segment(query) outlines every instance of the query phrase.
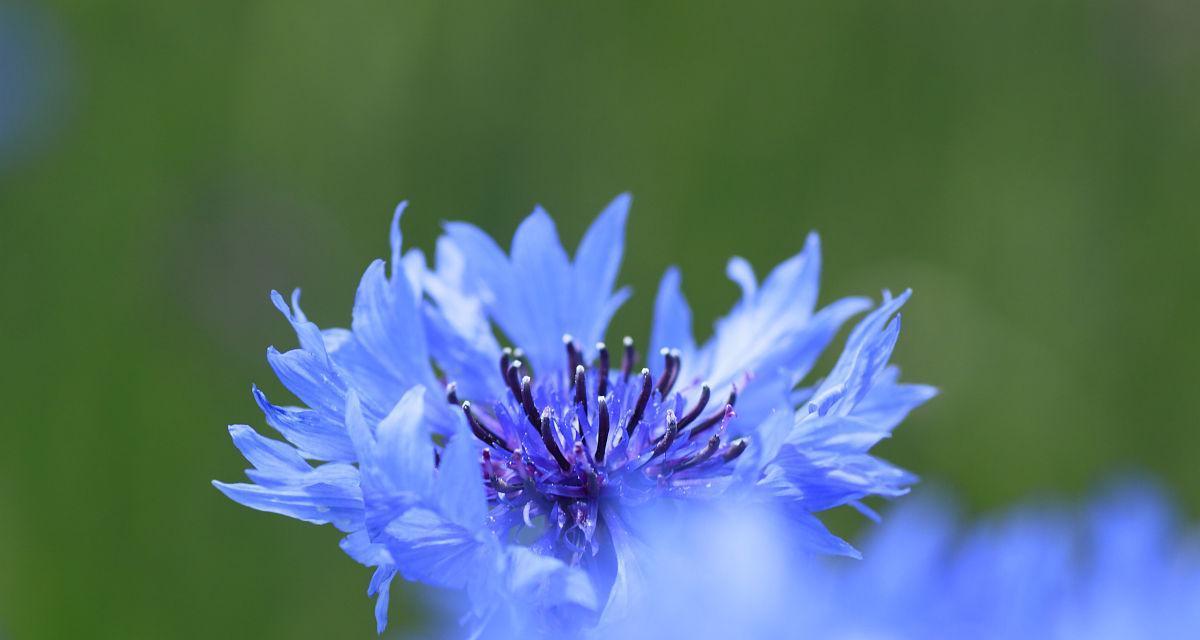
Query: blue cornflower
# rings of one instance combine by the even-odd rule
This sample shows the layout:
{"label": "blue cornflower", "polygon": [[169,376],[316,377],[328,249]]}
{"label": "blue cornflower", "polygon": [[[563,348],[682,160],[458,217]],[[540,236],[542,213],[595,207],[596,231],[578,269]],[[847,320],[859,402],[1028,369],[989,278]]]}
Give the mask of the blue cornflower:
{"label": "blue cornflower", "polygon": [[[859,507],[864,496],[901,496],[914,477],[867,452],[934,390],[900,383],[888,360],[899,333],[898,311],[910,294],[889,295],[854,328],[833,370],[822,380],[803,387],[818,357],[846,320],[872,306],[867,299],[850,298],[816,309],[821,250],[816,235],[809,236],[801,253],[776,267],[760,285],[746,260],[733,258],[726,272],[742,289],[741,301],[717,325],[709,342],[697,344],[677,269],[667,270],[657,295],[649,353],[643,363],[631,337],[612,350],[603,342],[609,320],[630,293],[616,287],[630,197],[615,198],[586,233],[572,260],[562,247],[551,219],[540,207],[518,227],[508,254],[476,226],[446,223],[432,269],[418,250],[401,251],[400,205],[391,227],[392,268],[377,260],[366,270],[356,296],[350,329],[320,329],[302,314],[296,292],[289,307],[277,292],[271,297],[297,332],[301,348],[283,353],[268,349],[268,361],[280,379],[307,407],[276,407],[256,388],[253,393],[269,424],[288,442],[266,439],[247,426],[231,427],[234,442],[254,467],[247,472],[253,484],[214,484],[231,498],[253,508],[335,526],[348,534],[341,545],[352,558],[377,569],[368,592],[376,595],[379,630],[386,624],[388,587],[395,576],[469,593],[468,623],[474,628],[508,626],[520,631],[565,633],[621,618],[642,596],[642,553],[653,532],[639,526],[643,514],[713,500],[761,504],[786,515],[794,539],[811,551],[851,555],[858,552],[829,532],[812,513],[848,503]],[[502,348],[499,333],[514,346]]]}
{"label": "blue cornflower", "polygon": [[[652,548],[653,565],[647,580],[657,597],[605,632],[611,637],[663,635],[695,639],[817,637],[835,640],[912,640],[974,638],[988,640],[1156,639],[1195,639],[1200,622],[1200,537],[1179,527],[1162,492],[1151,486],[1134,482],[1101,494],[1083,509],[1068,504],[1024,506],[971,525],[958,524],[948,503],[929,498],[906,502],[867,538],[862,561],[797,556],[790,547],[787,525],[766,513],[727,508],[705,513],[686,523],[658,523],[663,542]],[[736,544],[743,551],[733,558],[720,552]],[[700,565],[694,558],[711,558]]]}

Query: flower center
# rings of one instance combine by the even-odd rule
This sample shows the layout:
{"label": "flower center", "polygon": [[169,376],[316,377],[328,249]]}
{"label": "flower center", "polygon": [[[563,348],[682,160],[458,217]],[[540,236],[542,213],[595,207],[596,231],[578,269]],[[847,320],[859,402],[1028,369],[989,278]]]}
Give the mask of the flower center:
{"label": "flower center", "polygon": [[608,348],[598,343],[594,361],[589,362],[574,338],[564,336],[568,367],[566,371],[541,373],[536,380],[518,350],[504,349],[498,367],[507,391],[487,412],[459,398],[454,383],[447,385],[447,401],[461,406],[473,435],[486,445],[481,454],[482,477],[490,504],[490,524],[497,533],[573,562],[598,551],[595,536],[603,503],[609,500],[638,504],[660,495],[692,495],[719,489],[713,482],[731,474],[731,463],[747,449],[747,439],[726,440],[726,426],[735,417],[736,387],[732,388],[726,402],[706,414],[713,392],[707,384],[681,384],[682,363],[679,350],[661,350],[662,366],[656,379],[648,367],[634,373],[638,353],[631,338],[625,337],[619,369],[612,370]]}

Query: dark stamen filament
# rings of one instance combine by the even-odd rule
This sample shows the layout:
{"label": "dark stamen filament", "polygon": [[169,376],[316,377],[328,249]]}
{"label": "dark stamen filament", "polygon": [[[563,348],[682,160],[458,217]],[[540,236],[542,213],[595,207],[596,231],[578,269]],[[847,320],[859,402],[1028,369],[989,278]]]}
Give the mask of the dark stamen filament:
{"label": "dark stamen filament", "polygon": [[624,349],[622,359],[622,380],[627,381],[631,374],[636,358],[636,352],[633,339],[627,335],[623,340],[623,345]]}
{"label": "dark stamen filament", "polygon": [[570,470],[570,465],[555,440],[553,434],[553,430],[552,417],[553,413],[552,408],[548,407],[541,413],[541,425],[540,432],[541,438],[547,450],[556,461],[563,472]]}
{"label": "dark stamen filament", "polygon": [[468,401],[462,403],[461,407],[467,419],[473,434],[479,439],[485,443],[497,448],[507,451],[512,450],[502,438],[483,424],[473,413],[471,407],[471,403]]}
{"label": "dark stamen filament", "polygon": [[449,404],[457,405],[461,404],[457,394],[456,383],[450,382],[446,387],[446,397]]}
{"label": "dark stamen filament", "polygon": [[578,365],[575,369],[574,381],[575,391],[574,399],[576,404],[581,406],[586,415],[587,409],[586,374],[586,371],[583,365]]}
{"label": "dark stamen filament", "polygon": [[695,426],[689,433],[689,439],[693,439],[714,426],[724,419],[727,413],[731,411],[737,399],[737,390],[735,385],[731,391],[730,395],[722,410],[716,413]]}
{"label": "dark stamen filament", "polygon": [[505,347],[502,351],[500,359],[500,371],[502,379],[507,380],[509,366],[513,355],[513,351],[511,348]]}
{"label": "dark stamen filament", "polygon": [[747,446],[747,439],[739,439],[730,444],[728,448],[722,453],[722,460],[727,463],[732,461],[739,457],[745,450]]}
{"label": "dark stamen filament", "polygon": [[663,394],[664,396],[671,391],[678,380],[682,368],[681,363],[681,355],[679,350],[673,349],[670,353],[673,363],[671,375],[666,388]]}
{"label": "dark stamen filament", "polygon": [[597,394],[600,396],[607,396],[608,379],[610,366],[609,355],[605,343],[601,342],[596,345],[599,356],[598,387]]}
{"label": "dark stamen filament", "polygon": [[538,416],[538,411],[532,397],[532,391],[531,380],[527,375],[521,380],[520,393],[521,403],[527,418],[536,431],[541,426]]}
{"label": "dark stamen filament", "polygon": [[678,432],[679,426],[675,414],[673,410],[667,410],[665,418],[667,429],[665,434],[659,442],[654,447],[651,453],[650,460],[658,457],[667,451],[673,443]]}
{"label": "dark stamen filament", "polygon": [[661,396],[665,398],[671,378],[672,378],[675,361],[668,349],[664,348],[659,351],[664,359],[664,367],[657,383],[655,386]]}
{"label": "dark stamen filament", "polygon": [[608,441],[610,426],[610,418],[606,399],[603,395],[598,398],[598,428],[595,458],[597,462],[603,462]]}
{"label": "dark stamen filament", "polygon": [[649,369],[643,368],[641,373],[643,381],[641,391],[638,397],[634,410],[626,424],[626,429],[627,435],[631,435],[642,418],[651,394],[652,386],[652,379]]}
{"label": "dark stamen filament", "polygon": [[510,390],[519,402],[522,395],[519,381],[520,379],[519,374],[522,363],[520,360],[513,360],[509,365],[505,373],[505,380]]}
{"label": "dark stamen filament", "polygon": [[700,396],[695,406],[680,420],[679,425],[681,430],[688,426],[697,419],[706,407],[710,399],[711,391],[710,387],[705,383],[701,388]]}
{"label": "dark stamen filament", "polygon": [[567,354],[568,372],[574,372],[579,365],[583,362],[580,354],[571,335],[567,334],[562,337]]}
{"label": "dark stamen filament", "polygon": [[686,469],[702,463],[709,459],[717,450],[720,444],[720,435],[713,435],[706,444],[704,448],[693,456],[676,467],[676,471]]}

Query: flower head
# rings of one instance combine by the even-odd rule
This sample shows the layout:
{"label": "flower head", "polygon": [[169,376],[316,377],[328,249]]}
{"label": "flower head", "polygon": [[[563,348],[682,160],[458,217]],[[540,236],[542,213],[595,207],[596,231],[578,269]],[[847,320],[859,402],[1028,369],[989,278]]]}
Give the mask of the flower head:
{"label": "flower head", "polygon": [[901,384],[888,360],[899,333],[898,311],[910,295],[889,296],[857,324],[832,372],[813,385],[804,386],[818,357],[847,319],[871,307],[866,299],[850,298],[816,309],[820,254],[817,236],[809,235],[803,252],[776,267],[760,285],[746,260],[733,258],[726,271],[742,290],[742,298],[703,345],[695,340],[678,270],[668,270],[658,292],[647,358],[634,338],[605,343],[607,325],[630,292],[615,288],[630,198],[621,195],[602,212],[570,258],[560,243],[553,222],[540,207],[518,227],[508,254],[474,225],[448,222],[432,269],[418,250],[402,251],[398,209],[392,225],[391,271],[379,260],[366,269],[355,300],[351,328],[319,330],[300,310],[296,293],[289,308],[277,293],[272,298],[296,330],[301,348],[267,356],[278,377],[307,407],[278,407],[253,391],[269,423],[287,442],[265,439],[248,427],[232,427],[233,439],[252,465],[249,484],[215,484],[231,498],[253,508],[336,526],[349,534],[341,546],[354,558],[377,569],[372,583],[380,629],[386,624],[387,589],[396,572],[408,579],[468,591],[472,625],[511,624],[525,631],[562,633],[620,617],[642,594],[641,551],[649,535],[640,515],[717,499],[764,504],[787,515],[796,541],[813,551],[854,555],[854,549],[828,532],[812,514],[873,495],[896,496],[905,492],[913,477],[867,452],[934,391],[926,386]]}

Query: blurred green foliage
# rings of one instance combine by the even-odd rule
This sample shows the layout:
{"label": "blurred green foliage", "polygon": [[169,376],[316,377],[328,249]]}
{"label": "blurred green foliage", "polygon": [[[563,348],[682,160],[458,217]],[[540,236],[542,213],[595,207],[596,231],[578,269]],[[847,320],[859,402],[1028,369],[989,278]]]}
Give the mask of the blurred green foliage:
{"label": "blurred green foliage", "polygon": [[[222,427],[231,422],[262,424],[248,392],[251,381],[284,398],[263,357],[265,346],[295,344],[289,328],[267,301],[266,291],[303,285],[306,312],[322,325],[345,325],[361,268],[387,251],[386,226],[396,200],[409,198],[405,242],[430,248],[441,219],[468,218],[505,239],[536,201],[548,207],[572,246],[601,205],[622,189],[636,194],[622,279],[637,290],[613,328],[645,337],[656,280],[669,263],[681,264],[701,335],[737,295],[722,273],[727,255],[746,255],[761,273],[799,248],[809,228],[823,233],[826,257],[823,299],[913,286],[898,357],[908,379],[940,385],[944,395],[914,415],[882,452],[982,509],[1046,491],[1075,496],[1116,470],[1141,468],[1166,479],[1194,515],[1200,504],[1195,455],[1200,448],[1197,318],[1200,169],[1200,6],[1186,0],[976,3],[871,1],[824,3],[294,2],[54,2],[41,7],[56,23],[64,55],[57,123],[39,150],[0,172],[4,435],[0,453],[0,627],[16,638],[113,637],[369,637],[373,632],[366,571],[337,551],[337,532],[249,511],[222,498],[208,480],[239,478],[243,464]],[[419,591],[409,588],[392,599],[397,634],[420,613]]]}

